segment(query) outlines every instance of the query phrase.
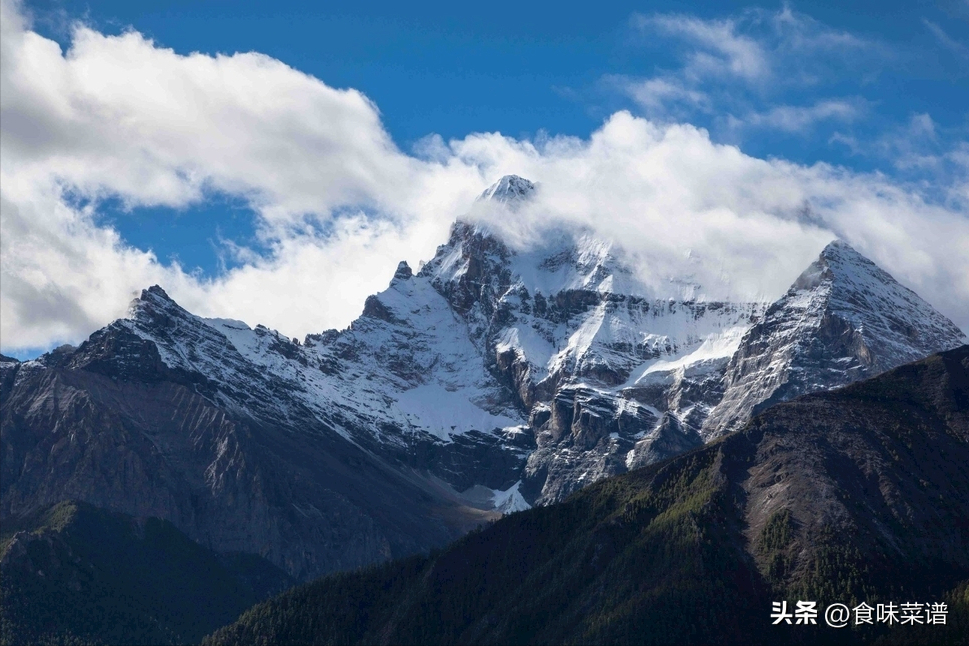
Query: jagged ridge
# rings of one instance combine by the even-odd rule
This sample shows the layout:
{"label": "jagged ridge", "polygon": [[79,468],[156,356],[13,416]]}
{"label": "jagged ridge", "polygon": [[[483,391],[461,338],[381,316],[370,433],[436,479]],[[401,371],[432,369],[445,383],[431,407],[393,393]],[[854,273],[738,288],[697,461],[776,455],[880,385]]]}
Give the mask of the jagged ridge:
{"label": "jagged ridge", "polygon": [[[80,498],[122,512],[163,517],[211,547],[259,552],[295,576],[304,577],[425,549],[490,516],[563,499],[586,484],[676,455],[747,419],[755,408],[814,389],[834,387],[961,342],[962,332],[895,280],[841,242],[833,244],[776,304],[655,300],[622,260],[622,250],[582,230],[559,229],[531,249],[511,248],[483,224],[459,220],[435,256],[415,274],[405,263],[398,266],[387,290],[368,298],[362,315],[346,330],[310,335],[301,343],[258,325],[193,316],[156,287],[144,291],[126,317],[97,332],[79,348],[61,348],[31,363],[1,362],[3,475],[0,516],[10,517],[65,498]],[[485,199],[528,200],[535,187],[522,178],[505,178],[485,193]]]}
{"label": "jagged ridge", "polygon": [[[969,474],[963,466],[969,458],[969,345],[839,390],[813,395],[771,408],[752,420],[744,430],[672,460],[596,484],[560,504],[508,517],[430,557],[409,559],[364,572],[330,577],[288,592],[254,608],[204,641],[206,645],[247,643],[446,644],[609,644],[962,643],[969,625]],[[902,599],[948,601],[946,625],[888,626],[879,622],[838,631],[824,624],[824,609],[831,603],[896,603]],[[816,625],[772,625],[771,602],[781,600],[792,610],[798,600],[814,600],[820,612]]]}

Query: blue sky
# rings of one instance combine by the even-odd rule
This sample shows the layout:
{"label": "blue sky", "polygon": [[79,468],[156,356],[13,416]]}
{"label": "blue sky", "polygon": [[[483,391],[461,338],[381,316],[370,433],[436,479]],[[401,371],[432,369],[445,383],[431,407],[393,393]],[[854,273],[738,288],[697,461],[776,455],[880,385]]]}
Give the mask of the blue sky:
{"label": "blue sky", "polygon": [[[432,132],[450,140],[475,132],[498,132],[518,138],[533,138],[543,132],[586,137],[616,110],[626,109],[655,118],[657,110],[639,103],[622,89],[625,83],[681,74],[696,43],[670,30],[640,24],[653,15],[672,15],[708,21],[736,21],[736,34],[771,42],[770,28],[760,24],[785,7],[816,24],[813,31],[852,35],[862,43],[857,48],[811,53],[804,61],[790,60],[794,73],[799,62],[813,78],[805,83],[784,83],[777,78],[762,86],[704,81],[696,89],[714,85],[717,96],[704,110],[688,104],[658,116],[678,118],[709,129],[715,140],[740,145],[747,154],[811,163],[821,161],[922,180],[922,168],[898,168],[898,156],[910,153],[938,154],[952,138],[964,140],[969,132],[969,1],[951,0],[923,3],[877,1],[772,3],[710,2],[596,3],[593,10],[576,11],[535,3],[490,2],[486,4],[337,2],[212,2],[199,1],[79,2],[27,2],[36,30],[68,47],[72,25],[79,19],[107,35],[133,29],[180,54],[259,51],[334,86],[356,88],[375,102],[392,137],[406,151]],[[178,213],[156,208],[126,212],[106,205],[106,216],[131,244],[213,274],[227,265],[216,244],[221,238],[252,239],[251,218],[217,200]],[[740,119],[781,106],[808,108],[825,101],[841,101],[853,113],[818,120],[797,128],[730,127],[723,122],[730,115]],[[914,139],[915,151],[893,149],[886,141],[903,135]],[[913,118],[931,126],[932,136],[921,136]]]}
{"label": "blue sky", "polygon": [[[22,214],[50,200],[87,242],[44,266],[108,258],[132,278],[117,283],[92,269],[79,285],[34,261],[7,262],[6,289],[10,312],[19,308],[18,324],[5,320],[4,352],[34,353],[60,340],[75,342],[117,313],[117,304],[96,313],[69,293],[112,292],[111,303],[124,301],[145,280],[165,280],[182,299],[215,314],[252,318],[266,295],[293,281],[296,256],[304,273],[322,267],[356,290],[372,291],[386,279],[382,272],[354,282],[364,270],[344,258],[364,258],[363,251],[418,259],[427,255],[467,198],[501,173],[531,168],[547,184],[604,173],[615,158],[597,151],[597,138],[619,147],[651,124],[670,134],[680,125],[704,129],[681,153],[704,148],[700,163],[733,164],[715,145],[736,146],[744,169],[761,159],[792,186],[783,198],[763,194],[753,203],[718,205],[743,210],[813,209],[825,223],[824,235],[850,237],[921,290],[951,279],[921,251],[901,256],[922,224],[931,223],[935,236],[961,246],[969,193],[969,0],[910,3],[873,2],[715,3],[601,3],[579,12],[532,3],[459,4],[254,2],[95,2],[2,0],[24,23],[4,34],[11,48],[24,32],[60,44],[60,55],[40,45],[8,66],[4,134],[7,172],[32,190],[4,196]],[[265,316],[270,324],[302,332],[347,322],[367,293],[351,296],[348,286],[329,310]],[[38,313],[77,310],[77,316],[35,334]],[[708,206],[737,187],[714,189],[706,184],[687,193]],[[253,82],[253,106],[240,105],[226,87]],[[816,237],[807,236],[790,256],[795,264],[815,253]],[[912,214],[910,222],[871,217],[872,209]],[[629,204],[639,198],[632,184],[617,189]],[[871,200],[850,204],[847,195],[870,190]],[[776,285],[750,287],[770,296]],[[716,175],[730,177],[735,166],[724,166]],[[226,118],[245,124],[229,132]],[[950,308],[958,319],[968,304]]]}
{"label": "blue sky", "polygon": [[[843,53],[859,60],[831,64],[812,89],[817,96],[857,94],[877,103],[877,116],[902,121],[914,112],[929,112],[940,125],[965,128],[969,101],[969,73],[966,60],[969,37],[969,5],[963,0],[943,0],[933,3],[855,1],[843,3],[818,2],[780,3],[701,2],[597,3],[593,11],[551,9],[542,3],[492,3],[457,6],[453,3],[293,2],[217,2],[207,1],[57,2],[28,2],[38,31],[67,44],[72,22],[80,19],[108,34],[132,28],[179,53],[261,51],[334,86],[359,88],[381,107],[385,125],[404,148],[430,132],[457,138],[471,132],[498,130],[513,136],[532,135],[541,130],[586,136],[611,112],[630,103],[603,86],[602,78],[611,75],[648,76],[677,68],[684,44],[664,34],[644,34],[635,27],[634,15],[682,15],[707,20],[742,19],[756,9],[774,13],[784,5],[832,30],[849,33],[872,43],[879,51]],[[790,143],[775,153],[810,160],[816,147]],[[765,99],[783,100],[783,93]],[[795,96],[810,99],[811,91]]]}

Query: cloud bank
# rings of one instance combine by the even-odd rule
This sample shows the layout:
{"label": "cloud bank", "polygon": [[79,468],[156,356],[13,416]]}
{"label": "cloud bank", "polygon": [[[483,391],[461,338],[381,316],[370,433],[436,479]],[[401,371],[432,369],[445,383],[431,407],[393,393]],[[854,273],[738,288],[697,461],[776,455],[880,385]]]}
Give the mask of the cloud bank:
{"label": "cloud bank", "polygon": [[[467,212],[474,197],[502,174],[515,173],[541,183],[538,202],[498,226],[520,247],[552,223],[579,223],[623,244],[646,283],[660,297],[677,288],[670,278],[699,283],[706,298],[777,297],[832,237],[842,237],[969,330],[969,216],[966,209],[968,156],[952,156],[948,202],[929,201],[916,187],[823,164],[808,166],[748,156],[736,147],[714,143],[706,131],[684,123],[650,121],[623,111],[613,114],[589,138],[547,137],[531,142],[483,132],[448,142],[429,136],[413,155],[399,149],[385,130],[377,107],[356,89],[337,89],[259,53],[177,55],[132,30],[114,37],[77,25],[67,51],[32,30],[19,4],[0,0],[0,345],[6,352],[78,341],[122,313],[135,292],[156,282],[193,312],[263,323],[294,337],[348,324],[360,311],[366,296],[385,287],[400,258],[415,264],[431,256],[455,217]],[[241,265],[215,276],[201,276],[128,245],[99,216],[99,204],[110,197],[130,206],[182,207],[203,202],[216,192],[244,199],[256,214],[261,251],[236,249]],[[765,73],[757,43],[731,34],[731,24],[675,23],[669,18],[653,26],[680,33],[700,43],[690,69],[719,64],[753,83]],[[819,103],[808,111],[778,111],[761,117],[791,128],[811,118],[848,118],[857,104]],[[700,92],[693,87],[656,83],[655,92]]]}

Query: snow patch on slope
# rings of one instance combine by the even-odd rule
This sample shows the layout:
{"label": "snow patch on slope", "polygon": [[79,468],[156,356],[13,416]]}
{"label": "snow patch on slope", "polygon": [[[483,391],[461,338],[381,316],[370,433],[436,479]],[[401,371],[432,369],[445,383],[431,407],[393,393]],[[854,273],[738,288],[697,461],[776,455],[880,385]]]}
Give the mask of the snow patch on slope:
{"label": "snow patch on slope", "polygon": [[504,514],[508,514],[520,511],[524,511],[531,508],[519,491],[522,481],[520,480],[507,490],[493,490],[494,497],[493,502],[494,508]]}
{"label": "snow patch on slope", "polygon": [[449,440],[453,434],[462,434],[472,430],[487,432],[518,424],[520,420],[502,415],[496,415],[481,408],[468,399],[467,392],[449,390],[437,383],[418,386],[397,395],[396,401],[388,410],[389,418],[408,426],[426,431],[443,440]]}

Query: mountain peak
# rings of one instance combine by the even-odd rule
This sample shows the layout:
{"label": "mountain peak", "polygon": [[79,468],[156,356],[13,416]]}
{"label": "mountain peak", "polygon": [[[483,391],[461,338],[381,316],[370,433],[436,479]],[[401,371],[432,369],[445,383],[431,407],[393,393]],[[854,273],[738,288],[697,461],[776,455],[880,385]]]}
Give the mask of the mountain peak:
{"label": "mountain peak", "polygon": [[156,284],[142,290],[139,296],[134,299],[131,304],[132,307],[139,303],[150,303],[160,305],[174,304],[175,302],[162,287]]}
{"label": "mountain peak", "polygon": [[788,292],[770,307],[762,320],[749,330],[727,368],[724,379],[726,387],[723,398],[703,424],[708,438],[735,429],[753,414],[770,405],[807,393],[838,387],[964,343],[965,337],[955,324],[873,262],[841,240],[836,240],[826,246],[817,259],[797,279]]}
{"label": "mountain peak", "polygon": [[823,283],[839,288],[838,291],[862,288],[878,285],[888,286],[892,289],[898,288],[904,290],[891,275],[843,240],[837,239],[828,244],[821,252],[818,257],[795,281],[791,287],[792,291],[814,290]]}
{"label": "mountain peak", "polygon": [[884,273],[875,263],[852,247],[849,243],[839,239],[836,239],[828,244],[822,251],[818,260],[824,263],[833,269],[850,266],[855,267],[867,267],[872,271],[876,271]]}
{"label": "mountain peak", "polygon": [[481,194],[477,201],[490,201],[512,206],[524,202],[535,190],[536,184],[526,179],[516,175],[505,175]]}
{"label": "mountain peak", "polygon": [[147,312],[161,312],[182,309],[167,293],[162,287],[157,284],[142,290],[140,295],[132,300],[129,304],[127,318],[136,318],[141,314]]}
{"label": "mountain peak", "polygon": [[400,261],[394,275],[394,280],[405,280],[410,278],[413,276],[413,272],[409,265],[406,261]]}
{"label": "mountain peak", "polygon": [[839,238],[834,240],[833,240],[822,250],[821,255],[825,256],[829,255],[834,256],[842,252],[853,253],[857,254],[858,253],[849,243]]}
{"label": "mountain peak", "polygon": [[830,242],[821,250],[821,254],[836,253],[843,250],[858,252],[849,244],[840,238],[836,238]]}

